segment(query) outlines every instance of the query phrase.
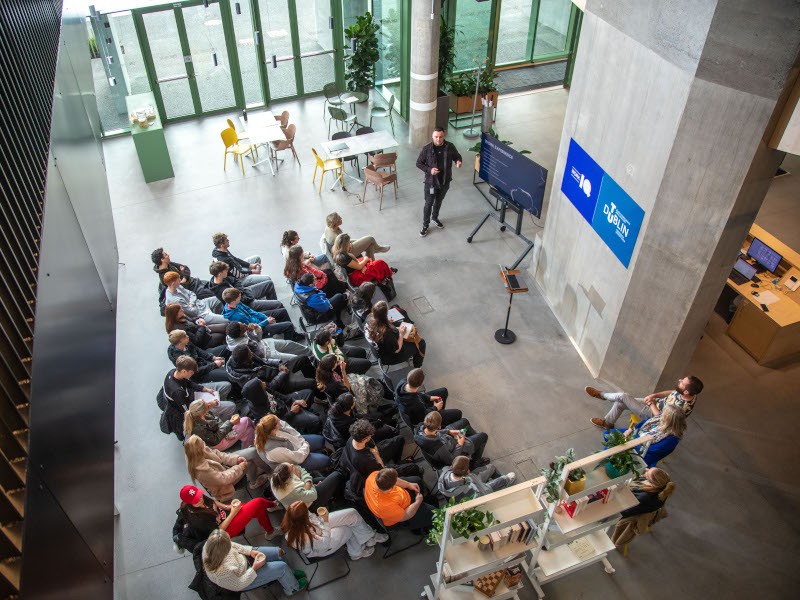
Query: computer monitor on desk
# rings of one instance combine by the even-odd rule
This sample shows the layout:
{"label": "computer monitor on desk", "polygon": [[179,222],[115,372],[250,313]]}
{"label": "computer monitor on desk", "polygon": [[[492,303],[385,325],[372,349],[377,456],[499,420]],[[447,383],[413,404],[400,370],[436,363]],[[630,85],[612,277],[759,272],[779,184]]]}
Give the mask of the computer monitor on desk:
{"label": "computer monitor on desk", "polygon": [[775,272],[782,258],[781,255],[758,239],[754,237],[748,250],[747,254],[765,269],[773,273]]}

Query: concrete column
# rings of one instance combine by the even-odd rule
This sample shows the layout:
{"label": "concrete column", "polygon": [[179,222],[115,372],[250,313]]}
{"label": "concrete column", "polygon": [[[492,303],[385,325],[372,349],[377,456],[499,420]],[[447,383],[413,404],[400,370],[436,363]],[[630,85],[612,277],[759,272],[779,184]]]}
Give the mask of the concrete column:
{"label": "concrete column", "polygon": [[[763,0],[756,9],[740,0],[616,0],[588,0],[540,251],[532,271],[546,299],[594,375],[638,393],[671,386],[687,365],[783,154],[766,146],[797,76],[797,50],[800,45],[800,9],[792,0]],[[560,190],[571,137],[645,210],[642,226],[628,269],[619,261]]]}
{"label": "concrete column", "polygon": [[411,11],[411,45],[409,142],[412,147],[422,146],[430,141],[430,137],[435,124],[438,83],[439,40],[440,12],[441,6],[439,0],[413,0]]}

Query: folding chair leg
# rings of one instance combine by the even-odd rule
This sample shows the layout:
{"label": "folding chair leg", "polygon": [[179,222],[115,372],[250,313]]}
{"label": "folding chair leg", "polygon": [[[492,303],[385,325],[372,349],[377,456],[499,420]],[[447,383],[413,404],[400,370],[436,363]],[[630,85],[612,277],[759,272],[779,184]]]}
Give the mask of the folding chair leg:
{"label": "folding chair leg", "polygon": [[364,203],[365,201],[366,194],[368,181],[367,181],[366,177],[365,177],[363,189],[361,199],[361,203]]}
{"label": "folding chair leg", "polygon": [[379,195],[379,211],[382,210],[382,199],[384,187],[383,184],[380,188]]}

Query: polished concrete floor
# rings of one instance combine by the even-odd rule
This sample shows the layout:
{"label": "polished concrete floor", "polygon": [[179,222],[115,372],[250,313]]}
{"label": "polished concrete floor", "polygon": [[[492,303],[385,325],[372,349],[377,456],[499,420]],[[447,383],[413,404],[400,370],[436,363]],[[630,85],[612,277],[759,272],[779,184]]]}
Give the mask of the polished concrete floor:
{"label": "polished concrete floor", "polygon": [[[405,125],[396,119],[400,186],[397,201],[389,189],[380,213],[374,191],[362,205],[355,195],[362,188],[348,179],[348,193],[324,190],[320,196],[311,182],[313,163],[310,148],[326,137],[320,99],[272,106],[276,110],[288,109],[298,127],[297,147],[302,165],[286,160],[277,176],[246,163],[246,176],[231,162],[223,173],[220,134],[225,116],[167,126],[166,133],[176,178],[148,185],[143,182],[131,139],[119,138],[104,143],[120,255],[117,370],[116,573],[116,595],[119,600],[197,598],[186,586],[194,573],[190,558],[173,553],[170,538],[179,487],[188,482],[179,442],[160,433],[154,397],[170,365],[166,355],[167,341],[156,300],[156,281],[149,258],[150,250],[163,245],[175,260],[188,264],[201,276],[210,260],[212,233],[222,230],[230,235],[233,251],[241,256],[258,253],[279,287],[279,296],[288,300],[289,291],[283,280],[279,241],[283,229],[297,229],[306,248],[316,249],[326,213],[337,211],[344,217],[344,229],[356,235],[371,233],[393,247],[386,260],[397,268],[398,303],[408,309],[430,346],[425,362],[428,385],[450,387],[452,405],[462,408],[477,428],[489,432],[488,454],[505,470],[514,470],[526,479],[569,446],[580,455],[600,448],[600,435],[587,419],[602,414],[602,406],[584,394],[583,386],[595,383],[536,289],[515,299],[510,325],[519,338],[515,345],[501,347],[492,338],[505,319],[506,297],[498,278],[497,263],[509,264],[523,245],[490,221],[468,245],[465,238],[490,207],[472,185],[471,161],[464,150],[473,144],[452,130],[449,137],[465,155],[465,167],[457,173],[441,214],[446,227],[419,239],[422,199],[421,174],[413,167],[418,149],[408,147]],[[800,364],[770,370],[756,365],[725,333],[723,320],[713,315],[688,369],[707,383],[684,440],[665,465],[678,485],[669,506],[670,517],[632,545],[629,557],[610,555],[617,572],[609,576],[597,564],[544,587],[549,598],[788,598],[800,582],[797,569],[800,499],[795,430]],[[437,550],[420,546],[385,561],[376,555],[353,564],[351,576],[310,594],[315,598],[416,598],[436,566]],[[533,152],[532,158],[553,172],[568,93],[556,90],[501,100],[497,126],[500,135]],[[526,218],[525,234],[535,236],[539,225]],[[518,594],[522,600],[536,597],[529,584]]]}

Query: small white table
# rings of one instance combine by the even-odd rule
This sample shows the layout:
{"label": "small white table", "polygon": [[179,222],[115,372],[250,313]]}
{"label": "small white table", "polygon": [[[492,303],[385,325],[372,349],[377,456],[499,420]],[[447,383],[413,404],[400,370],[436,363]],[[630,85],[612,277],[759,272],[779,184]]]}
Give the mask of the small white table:
{"label": "small white table", "polygon": [[[372,133],[354,136],[346,138],[322,142],[320,145],[322,149],[322,158],[327,159],[336,159],[349,157],[394,147],[398,146],[398,143],[388,131],[377,131]],[[330,150],[330,146],[336,146],[345,143],[348,147],[341,150]],[[344,174],[359,182],[364,182],[359,178],[346,173]]]}
{"label": "small white table", "polygon": [[286,140],[286,136],[278,121],[276,121],[272,111],[267,110],[260,112],[248,114],[248,121],[244,120],[243,116],[239,115],[239,120],[251,143],[256,146],[261,146],[267,151],[267,158],[254,163],[254,167],[268,161],[273,177],[275,173],[272,163],[269,145],[270,142]]}

